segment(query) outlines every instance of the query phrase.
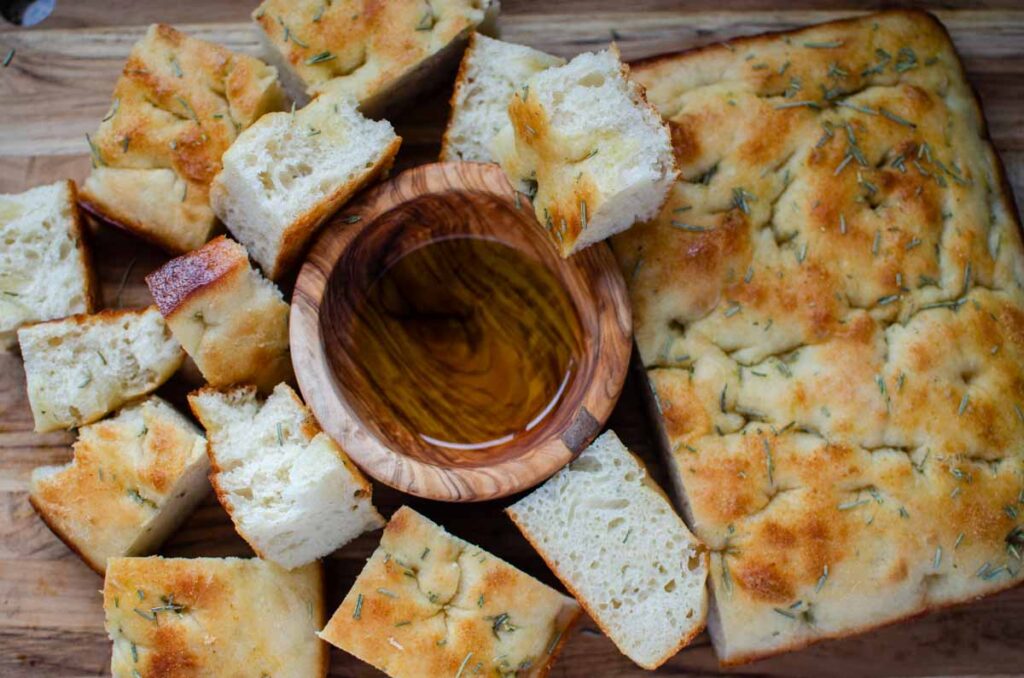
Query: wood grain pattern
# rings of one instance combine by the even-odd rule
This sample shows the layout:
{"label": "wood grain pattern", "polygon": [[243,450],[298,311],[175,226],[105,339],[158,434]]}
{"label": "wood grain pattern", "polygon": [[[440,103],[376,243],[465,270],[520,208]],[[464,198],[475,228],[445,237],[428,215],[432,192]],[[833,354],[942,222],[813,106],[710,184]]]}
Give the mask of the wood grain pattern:
{"label": "wood grain pattern", "polygon": [[[82,181],[89,170],[85,137],[107,110],[113,85],[132,44],[152,21],[168,21],[193,34],[253,53],[258,50],[246,18],[257,0],[110,0],[106,2],[60,1],[52,19],[28,31],[0,24],[0,56],[12,45],[19,49],[9,68],[0,70],[0,192],[13,192],[66,177]],[[102,582],[46,529],[27,505],[27,483],[32,467],[69,460],[71,436],[65,433],[34,435],[19,356],[0,355],[0,676],[95,676],[109,673],[110,644],[102,628],[99,589]],[[628,59],[719,41],[727,37],[804,24],[898,3],[887,0],[643,0],[627,3],[617,0],[504,0],[501,24],[504,37],[565,55],[602,45],[615,32]],[[1024,664],[1024,588],[912,621],[729,671],[744,676],[846,676],[1019,675]],[[994,143],[1002,157],[1019,201],[1024,195],[1024,11],[1019,0],[915,1],[911,4],[933,9],[949,27],[985,109]],[[375,502],[387,516],[403,502],[553,586],[559,584],[500,511],[511,499],[464,507],[411,499],[380,485],[374,489]],[[92,237],[105,307],[137,307],[151,302],[143,278],[167,259],[159,251],[112,229],[102,229]],[[623,657],[590,621],[569,642],[552,672],[553,678],[649,676]],[[218,504],[210,497],[161,551],[168,555],[252,555]],[[421,98],[394,122],[404,141],[395,171],[436,159],[449,93],[443,90]],[[662,486],[667,486],[642,406],[641,385],[631,374],[609,424],[646,463]],[[378,541],[377,533],[363,536],[327,560],[328,610],[336,606]],[[657,675],[682,677],[718,674],[717,662],[705,635],[661,668]],[[341,651],[333,651],[331,675],[352,678],[382,675]],[[183,395],[201,381],[191,366],[159,392],[186,411]]]}
{"label": "wood grain pattern", "polygon": [[[560,259],[534,219],[526,201],[517,198],[501,170],[495,165],[464,163],[434,163],[406,171],[343,208],[315,242],[297,280],[292,302],[291,339],[293,364],[305,400],[325,429],[369,475],[389,486],[422,497],[450,501],[480,501],[503,497],[536,484],[572,459],[595,437],[612,410],[625,378],[631,344],[631,321],[624,283],[607,245],[597,245],[568,260]],[[528,433],[494,449],[485,456],[476,451],[444,449],[422,443],[382,406],[345,332],[349,319],[357,311],[358,297],[388,265],[410,251],[436,239],[472,233],[499,240],[543,264],[561,280],[577,311],[581,331],[577,370],[552,413]]]}

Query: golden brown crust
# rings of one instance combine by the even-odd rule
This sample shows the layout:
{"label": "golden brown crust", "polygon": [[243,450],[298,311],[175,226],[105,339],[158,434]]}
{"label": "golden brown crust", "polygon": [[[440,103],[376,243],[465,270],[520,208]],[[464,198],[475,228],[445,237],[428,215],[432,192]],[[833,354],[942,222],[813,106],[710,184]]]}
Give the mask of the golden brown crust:
{"label": "golden brown crust", "polygon": [[323,574],[319,562],[289,572],[262,560],[229,558],[166,559],[155,557],[151,558],[112,558],[104,585],[104,603],[107,630],[114,642],[112,669],[114,676],[131,674],[185,677],[235,675],[326,676],[328,648],[313,635],[323,619]]}
{"label": "golden brown crust", "polygon": [[483,674],[516,672],[523,676],[544,676],[580,612],[579,605],[493,556],[454,537],[405,506],[392,516],[378,548],[320,637],[397,678],[431,675],[456,675],[461,668]]}
{"label": "golden brown crust", "polygon": [[222,386],[252,382],[264,393],[292,376],[288,338],[288,306],[275,286],[253,270],[242,246],[222,236],[196,250],[169,262],[146,278],[151,291],[175,336],[211,385]]}
{"label": "golden brown crust", "polygon": [[279,53],[284,64],[311,95],[329,81],[358,100],[366,108],[376,109],[381,101],[409,84],[409,76],[452,46],[461,42],[485,17],[484,11],[468,0],[458,0],[433,7],[418,0],[340,0],[327,4],[312,0],[265,0],[253,14],[265,37]]}
{"label": "golden brown crust", "polygon": [[67,466],[49,469],[50,473],[34,472],[30,487],[30,503],[47,526],[94,570],[102,575],[108,556],[137,555],[139,549],[156,546],[166,531],[154,532],[154,522],[160,512],[173,504],[181,506],[182,496],[171,496],[172,490],[194,494],[183,502],[186,507],[196,496],[194,487],[175,488],[176,483],[197,464],[205,465],[205,447],[197,430],[182,419],[163,401],[155,398],[129,407],[116,417],[83,427],[74,445],[74,461]]}
{"label": "golden brown crust", "polygon": [[192,297],[208,290],[215,291],[217,287],[229,284],[229,277],[248,267],[248,256],[242,246],[224,236],[219,236],[199,249],[169,261],[160,268],[146,276],[146,283],[162,315],[168,318],[184,306]]}
{"label": "golden brown crust", "polygon": [[694,531],[712,547],[713,639],[723,663],[736,663],[855,633],[1016,585],[1021,579],[1019,440],[1024,419],[1016,412],[1024,398],[1024,297],[1015,281],[1024,265],[1019,224],[1000,163],[991,148],[983,119],[944,27],[924,12],[894,11],[650,59],[634,64],[634,77],[647,86],[649,98],[669,120],[683,176],[658,219],[616,239],[613,246],[630,283],[639,351],[653,387],[670,462]]}
{"label": "golden brown crust", "polygon": [[103,220],[132,232],[175,254],[199,247],[217,223],[208,202],[209,183],[220,167],[220,157],[239,132],[265,112],[284,108],[284,96],[276,82],[276,71],[250,56],[235,54],[217,45],[189,37],[166,25],[157,24],[135,45],[114,90],[114,103],[89,141],[94,170],[81,189],[81,206]]}

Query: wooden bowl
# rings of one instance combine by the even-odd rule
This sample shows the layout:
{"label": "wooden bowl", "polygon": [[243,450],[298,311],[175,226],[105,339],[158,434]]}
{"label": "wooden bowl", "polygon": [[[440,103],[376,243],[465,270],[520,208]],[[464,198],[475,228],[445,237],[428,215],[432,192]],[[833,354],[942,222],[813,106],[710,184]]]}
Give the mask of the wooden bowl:
{"label": "wooden bowl", "polygon": [[[549,477],[579,454],[600,431],[622,390],[631,349],[631,313],[624,281],[608,246],[597,244],[566,260],[561,259],[537,221],[527,199],[516,194],[497,165],[469,163],[438,163],[413,168],[369,191],[333,218],[314,243],[297,279],[291,307],[290,336],[293,363],[302,394],[325,431],[337,441],[361,469],[384,484],[420,497],[448,501],[478,501],[502,497],[528,488]],[[344,337],[344,308],[355,290],[367,286],[403,254],[438,238],[469,236],[495,239],[544,264],[567,291],[579,319],[579,361],[552,411],[527,435],[484,453],[430,445],[409,434],[381,404],[361,367],[359,356],[350,354]]]}

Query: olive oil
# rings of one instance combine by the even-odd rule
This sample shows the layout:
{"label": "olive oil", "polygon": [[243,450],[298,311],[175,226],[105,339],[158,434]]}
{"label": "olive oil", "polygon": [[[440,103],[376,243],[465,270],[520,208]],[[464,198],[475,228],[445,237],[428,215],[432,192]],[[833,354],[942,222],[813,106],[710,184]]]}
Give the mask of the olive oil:
{"label": "olive oil", "polygon": [[379,274],[355,303],[346,331],[348,344],[376,396],[407,432],[430,446],[463,450],[484,450],[503,445],[532,430],[554,411],[578,364],[582,349],[579,321],[572,301],[553,271],[507,244],[481,237],[459,236],[430,242],[408,252]]}

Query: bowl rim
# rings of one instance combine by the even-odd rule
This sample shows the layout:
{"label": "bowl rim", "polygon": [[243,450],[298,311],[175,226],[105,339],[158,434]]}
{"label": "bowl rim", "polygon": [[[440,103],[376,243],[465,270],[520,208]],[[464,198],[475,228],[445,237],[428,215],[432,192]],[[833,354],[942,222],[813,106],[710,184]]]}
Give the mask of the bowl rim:
{"label": "bowl rim", "polygon": [[291,301],[289,335],[294,370],[302,396],[322,428],[360,469],[378,481],[400,491],[423,498],[453,502],[482,501],[504,497],[537,485],[574,459],[597,436],[612,411],[624,385],[632,347],[632,318],[625,282],[609,247],[604,242],[594,245],[568,259],[559,259],[583,275],[596,305],[597,327],[593,340],[585,342],[596,354],[595,366],[566,424],[515,456],[473,466],[444,465],[408,455],[381,440],[350,406],[330,364],[321,330],[321,311],[331,275],[350,244],[380,216],[408,202],[434,193],[467,192],[485,193],[521,211],[540,228],[526,198],[514,190],[502,171],[496,164],[439,162],[413,167],[363,193],[332,217],[313,242],[298,275]]}

